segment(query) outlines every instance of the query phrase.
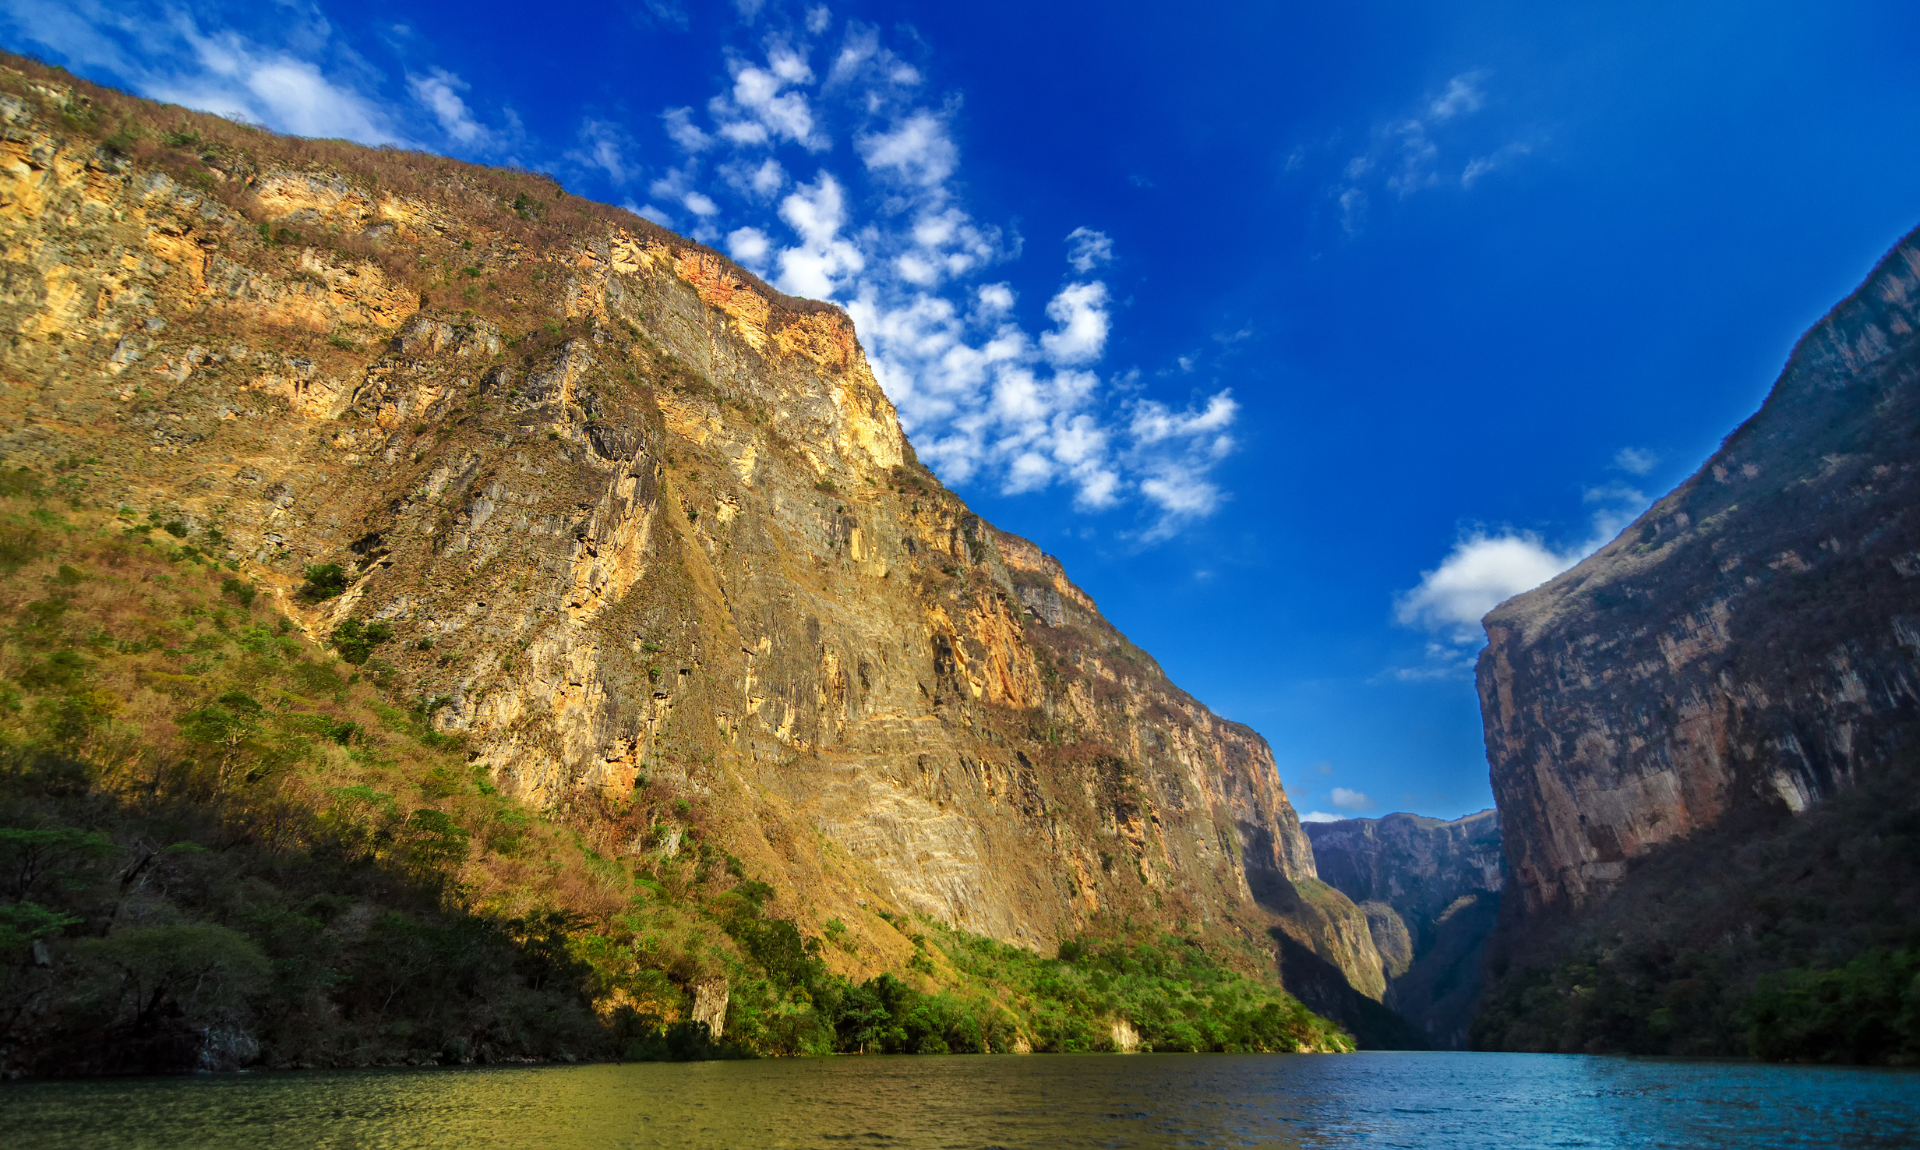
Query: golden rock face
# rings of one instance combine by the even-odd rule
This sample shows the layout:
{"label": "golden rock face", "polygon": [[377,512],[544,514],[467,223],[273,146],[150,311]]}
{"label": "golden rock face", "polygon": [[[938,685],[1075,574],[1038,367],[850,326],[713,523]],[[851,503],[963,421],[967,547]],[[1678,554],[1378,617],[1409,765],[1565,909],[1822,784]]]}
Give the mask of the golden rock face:
{"label": "golden rock face", "polygon": [[[86,498],[221,531],[229,556],[318,635],[352,616],[392,625],[375,671],[400,695],[432,702],[437,727],[463,735],[494,783],[548,809],[603,855],[675,849],[690,826],[776,885],[785,913],[846,922],[876,968],[905,961],[897,931],[867,929],[878,909],[919,912],[1006,941],[1048,947],[1102,915],[1248,936],[1284,929],[1377,997],[1384,982],[1361,913],[1330,887],[1302,900],[1314,861],[1261,738],[1180,692],[1035,545],[989,526],[919,466],[843,312],[781,296],[714,253],[609,210],[566,229],[516,223],[559,208],[509,204],[480,169],[381,152],[379,182],[274,157],[274,144],[185,173],[64,139],[46,108],[9,96],[0,207],[10,345],[0,370],[5,453],[13,465],[84,455],[104,462]],[[305,565],[333,562],[349,568],[348,591],[316,606],[292,597]]]}

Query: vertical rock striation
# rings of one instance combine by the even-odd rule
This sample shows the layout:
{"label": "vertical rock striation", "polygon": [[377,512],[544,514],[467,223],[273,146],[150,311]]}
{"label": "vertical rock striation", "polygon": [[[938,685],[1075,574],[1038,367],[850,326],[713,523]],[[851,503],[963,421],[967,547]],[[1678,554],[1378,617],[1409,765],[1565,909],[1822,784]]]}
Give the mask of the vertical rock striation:
{"label": "vertical rock striation", "polygon": [[[180,132],[119,151],[61,128],[97,115],[85,93],[11,72],[0,108],[0,240],[5,252],[0,449],[14,461],[112,460],[89,497],[155,520],[218,528],[229,561],[275,591],[322,636],[348,619],[383,620],[394,635],[367,667],[466,742],[492,781],[571,821],[596,852],[639,855],[715,840],[781,889],[782,911],[819,922],[839,916],[874,963],[906,960],[876,911],[916,911],[974,932],[1039,948],[1107,919],[1259,938],[1277,928],[1376,997],[1384,990],[1363,915],[1315,878],[1313,857],[1259,734],[1211,714],[1111,625],[1049,555],[980,519],[918,463],[843,311],[779,294],[720,256],[623,212],[579,202],[538,178],[328,142],[287,141],[185,114]],[[346,593],[310,606],[295,594],[307,565],[344,566]]]}
{"label": "vertical rock striation", "polygon": [[1520,910],[1529,913],[1582,908],[1620,882],[1631,859],[1753,806],[1801,811],[1915,749],[1920,725],[1920,334],[1920,243],[1911,234],[1883,259],[1865,283],[1802,338],[1763,406],[1691,477],[1600,551],[1542,587],[1506,602],[1489,614],[1478,679],[1491,772]]}

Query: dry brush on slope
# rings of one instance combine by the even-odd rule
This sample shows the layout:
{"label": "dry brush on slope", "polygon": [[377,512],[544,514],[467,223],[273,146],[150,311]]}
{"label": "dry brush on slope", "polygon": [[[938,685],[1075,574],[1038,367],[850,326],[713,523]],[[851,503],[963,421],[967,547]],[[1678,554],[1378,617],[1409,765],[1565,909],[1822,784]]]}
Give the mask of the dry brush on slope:
{"label": "dry brush on slope", "polygon": [[[492,784],[570,822],[602,858],[670,858],[694,824],[778,887],[782,915],[846,922],[874,971],[911,959],[879,911],[923,913],[960,928],[1037,948],[1104,923],[1153,922],[1258,942],[1276,925],[1363,986],[1381,979],[1361,915],[1335,891],[1300,897],[1313,863],[1263,740],[1178,691],[1036,547],[985,524],[918,465],[839,310],[781,296],[714,253],[537,177],[326,141],[293,141],[100,90],[22,62],[1,77],[8,163],[0,213],[7,263],[4,450],[17,462],[92,456],[86,499],[220,534],[225,550],[316,635],[377,626],[389,639],[372,654],[395,692],[427,705],[434,731],[462,736]],[[303,579],[332,565],[341,594],[320,596]]]}

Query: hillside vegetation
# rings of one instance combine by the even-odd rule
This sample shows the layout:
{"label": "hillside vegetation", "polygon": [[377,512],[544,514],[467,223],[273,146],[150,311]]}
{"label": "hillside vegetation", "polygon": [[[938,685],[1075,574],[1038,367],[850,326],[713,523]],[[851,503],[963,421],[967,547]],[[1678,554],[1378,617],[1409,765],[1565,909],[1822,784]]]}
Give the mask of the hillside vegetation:
{"label": "hillside vegetation", "polygon": [[1621,887],[1583,919],[1541,932],[1527,949],[1495,958],[1493,987],[1472,1029],[1476,1049],[1744,1057],[1778,1060],[1920,1065],[1920,775],[1910,765],[1864,780],[1802,815],[1756,813],[1639,859]]}
{"label": "hillside vegetation", "polygon": [[[5,471],[0,514],[0,792],[0,1072],[41,1074],[518,1060],[1112,1049],[1119,1019],[1151,1050],[1351,1049],[1351,1041],[1256,972],[1264,954],[1212,954],[1196,940],[1127,929],[1064,945],[1055,959],[921,921],[886,917],[914,946],[908,969],[862,977],[857,947],[834,920],[820,938],[763,911],[775,893],[701,833],[701,812],[642,781],[630,799],[588,817],[631,823],[652,849],[619,860],[594,854],[565,820],[529,809],[491,787],[458,738],[433,731],[428,719],[445,700],[393,698],[386,629],[351,617],[326,636],[311,636],[236,564],[220,562],[218,530],[86,510],[84,496],[98,461],[73,459],[56,474]],[[700,986],[729,989],[720,1039],[691,1018]],[[339,591],[338,573],[317,566],[293,595],[322,600]]]}

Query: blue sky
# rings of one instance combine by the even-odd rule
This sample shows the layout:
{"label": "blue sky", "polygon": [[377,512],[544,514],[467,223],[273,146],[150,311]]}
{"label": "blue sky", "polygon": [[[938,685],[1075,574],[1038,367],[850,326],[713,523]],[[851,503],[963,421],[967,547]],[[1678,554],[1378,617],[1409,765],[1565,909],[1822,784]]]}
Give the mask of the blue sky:
{"label": "blue sky", "polygon": [[1119,626],[1211,707],[1266,734],[1301,812],[1462,814],[1491,804],[1470,666],[1484,609],[1574,561],[1691,471],[1762,399],[1794,341],[1920,218],[1920,8],[1900,3],[1015,4],[691,4],[201,3],[0,0],[0,41],[100,81],[299,133],[393,143],[555,172],[571,190],[637,210],[729,252],[785,289],[846,304],[923,457],[984,515],[1056,552]]}

